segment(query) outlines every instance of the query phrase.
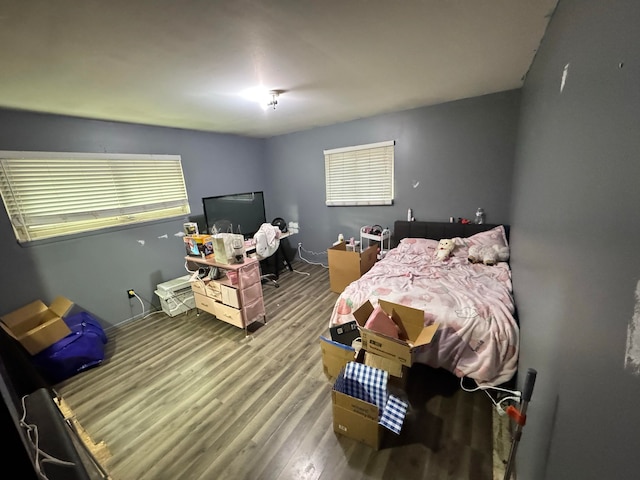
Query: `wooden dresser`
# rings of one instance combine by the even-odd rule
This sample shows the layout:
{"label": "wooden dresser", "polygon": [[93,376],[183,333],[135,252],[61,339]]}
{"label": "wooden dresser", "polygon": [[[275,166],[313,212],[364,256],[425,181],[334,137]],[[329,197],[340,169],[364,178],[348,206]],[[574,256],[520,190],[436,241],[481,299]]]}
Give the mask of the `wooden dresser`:
{"label": "wooden dresser", "polygon": [[[259,261],[254,258],[246,258],[242,264],[226,264],[218,263],[213,259],[202,258],[193,256],[186,256],[187,261],[218,268],[227,272],[227,276],[216,280],[195,280],[191,284],[194,295],[196,308],[212,314],[218,319],[243,329],[248,334],[247,326],[261,320],[266,324],[266,317],[260,275]],[[229,278],[236,276],[234,282]]]}

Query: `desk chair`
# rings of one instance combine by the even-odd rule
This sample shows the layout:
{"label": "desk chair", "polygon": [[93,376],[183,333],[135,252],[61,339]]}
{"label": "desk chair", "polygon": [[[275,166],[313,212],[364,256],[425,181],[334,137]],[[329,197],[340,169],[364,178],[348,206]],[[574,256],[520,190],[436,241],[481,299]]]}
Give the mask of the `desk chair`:
{"label": "desk chair", "polygon": [[[280,232],[278,228],[265,222],[256,233],[253,238],[255,242],[256,256],[260,262],[261,271],[266,260],[277,252],[280,244],[279,236]],[[262,283],[270,283],[277,288],[279,287],[279,283],[277,281],[277,274],[271,273],[263,273],[260,278]]]}

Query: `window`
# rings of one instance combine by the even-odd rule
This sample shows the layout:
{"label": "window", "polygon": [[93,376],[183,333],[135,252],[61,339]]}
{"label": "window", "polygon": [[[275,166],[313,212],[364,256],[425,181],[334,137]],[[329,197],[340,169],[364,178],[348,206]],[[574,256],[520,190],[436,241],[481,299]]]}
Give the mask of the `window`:
{"label": "window", "polygon": [[394,197],[394,141],[384,142],[329,150],[325,150],[326,205],[330,206],[349,205],[392,205]]}
{"label": "window", "polygon": [[0,192],[17,239],[20,243],[112,227],[186,215],[190,214],[190,209],[179,155],[141,155],[73,153],[21,152],[0,151]]}

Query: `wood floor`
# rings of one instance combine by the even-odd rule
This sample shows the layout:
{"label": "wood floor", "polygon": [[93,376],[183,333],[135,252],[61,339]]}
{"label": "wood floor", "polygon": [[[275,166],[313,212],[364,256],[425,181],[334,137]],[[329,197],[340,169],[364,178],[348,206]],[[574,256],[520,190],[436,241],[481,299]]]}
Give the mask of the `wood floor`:
{"label": "wood floor", "polygon": [[95,442],[104,441],[112,456],[105,466],[114,480],[179,479],[321,480],[392,479],[493,479],[493,432],[491,402],[482,392],[470,393],[459,390],[459,381],[449,373],[420,366],[412,367],[406,392],[411,408],[401,436],[388,433],[379,452],[337,434],[332,429],[331,384],[323,374],[318,337],[328,334],[328,320],[337,295],[329,291],[327,269],[297,261],[294,272],[284,272],[280,277],[280,288],[264,285],[267,322],[245,337],[244,331],[204,313],[197,316],[193,310],[172,319],[159,312],[110,330],[105,363],[55,386],[57,391],[74,411],[78,420]]}

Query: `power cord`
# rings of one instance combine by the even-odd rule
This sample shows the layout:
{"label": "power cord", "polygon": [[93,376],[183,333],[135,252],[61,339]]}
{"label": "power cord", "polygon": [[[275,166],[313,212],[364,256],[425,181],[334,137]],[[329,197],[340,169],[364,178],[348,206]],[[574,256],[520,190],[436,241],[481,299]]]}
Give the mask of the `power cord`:
{"label": "power cord", "polygon": [[[502,408],[502,403],[511,400],[517,403],[520,403],[522,394],[520,391],[512,390],[499,387],[489,386],[481,386],[479,385],[475,388],[470,389],[463,386],[463,381],[465,377],[460,377],[460,385],[461,389],[467,392],[474,392],[479,390],[483,391],[487,395],[494,405],[499,415],[502,416],[506,414],[506,411]],[[498,401],[494,400],[492,396],[490,395],[489,390],[492,390],[500,392],[507,393],[508,395]]]}
{"label": "power cord", "polygon": [[44,463],[50,463],[63,466],[75,466],[74,462],[65,461],[52,456],[39,448],[39,438],[38,427],[34,424],[30,424],[26,422],[27,411],[25,402],[28,395],[24,395],[21,399],[23,413],[19,421],[20,426],[25,429],[28,438],[34,449],[34,466],[39,477],[44,480],[48,480],[47,476],[42,469]]}
{"label": "power cord", "polygon": [[308,260],[303,257],[301,252],[303,251],[308,254],[318,256],[323,255],[323,256],[328,254],[325,252],[317,252],[309,251],[303,248],[301,242],[299,242],[298,245],[298,255],[301,260],[309,264],[314,265],[318,265],[328,269],[329,267],[320,262],[313,262]]}

